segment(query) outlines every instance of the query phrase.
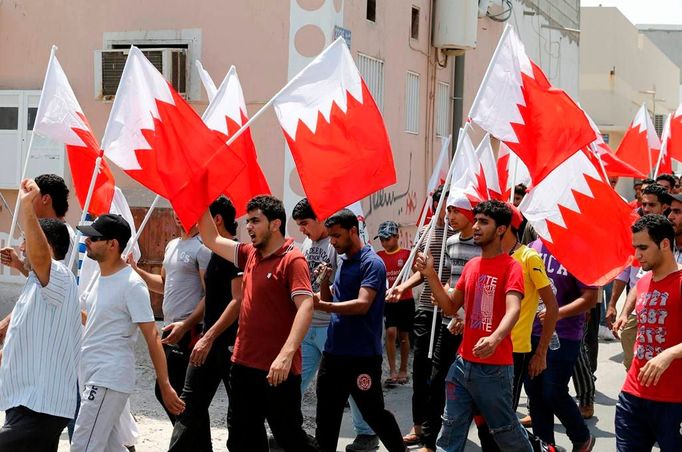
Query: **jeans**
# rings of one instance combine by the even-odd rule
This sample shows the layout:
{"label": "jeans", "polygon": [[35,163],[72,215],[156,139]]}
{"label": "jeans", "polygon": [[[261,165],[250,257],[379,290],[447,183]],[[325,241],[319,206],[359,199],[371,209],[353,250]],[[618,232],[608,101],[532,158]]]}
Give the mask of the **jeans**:
{"label": "jeans", "polygon": [[447,326],[441,323],[440,328],[440,333],[436,339],[433,352],[432,361],[433,366],[428,405],[428,417],[422,425],[422,439],[424,446],[435,451],[437,437],[442,425],[442,416],[445,405],[445,379],[457,355],[457,351],[462,339],[462,335],[453,335],[447,328]]}
{"label": "jeans", "polygon": [[67,425],[70,419],[39,413],[22,406],[7,409],[4,424],[0,430],[0,450],[16,452],[57,452],[60,434]]}
{"label": "jeans", "polygon": [[316,437],[323,452],[336,452],[345,401],[352,395],[361,413],[389,452],[404,452],[405,448],[400,430],[394,416],[385,408],[381,381],[382,367],[382,356],[363,357],[330,355],[325,353],[321,362],[317,383],[317,390]]}
{"label": "jeans", "polygon": [[[526,378],[525,388],[528,395],[531,415],[533,422],[533,433],[542,440],[551,444],[555,444],[554,428],[554,418],[555,414],[566,429],[567,435],[574,444],[581,444],[588,440],[590,433],[584,421],[578,408],[569,393],[568,385],[580,351],[581,341],[560,339],[560,349],[547,351],[547,368],[539,375],[532,379]],[[539,336],[532,336],[532,349],[536,350],[540,339]]]}
{"label": "jeans", "polygon": [[676,452],[682,450],[682,403],[659,402],[640,398],[628,393],[621,392],[616,407],[615,425],[616,441],[616,447],[619,452],[636,452],[652,450],[653,445],[657,441],[662,452]]}
{"label": "jeans", "polygon": [[[328,327],[310,327],[301,345],[302,355],[301,393],[303,394],[308,387],[319,367],[327,337]],[[353,398],[349,399],[354,429],[357,435],[367,435],[374,436],[375,433],[364,420]]]}
{"label": "jeans", "polygon": [[462,452],[466,444],[469,427],[472,421],[475,407],[477,408],[486,420],[495,441],[502,451],[533,452],[525,430],[519,422],[512,407],[512,389],[513,369],[511,365],[490,365],[475,363],[463,360],[459,355],[451,367],[446,379],[446,402],[442,428],[437,441],[437,451],[442,452]]}
{"label": "jeans", "polygon": [[266,378],[268,371],[247,367],[233,363],[230,375],[231,396],[227,419],[228,431],[227,449],[231,452],[269,452],[268,441],[264,423],[266,419],[279,446],[287,452],[315,452],[319,450],[315,441],[305,433],[302,426],[303,420],[301,409],[300,376],[290,373],[287,379],[277,386],[270,386]]}
{"label": "jeans", "polygon": [[[513,361],[512,402],[512,409],[516,412],[520,399],[521,390],[528,374],[528,366],[533,352],[521,353],[513,352]],[[479,439],[481,443],[481,448],[483,452],[501,452],[495,441],[486,422],[477,424]]]}
{"label": "jeans", "polygon": [[225,386],[229,400],[231,393],[229,385],[229,373],[231,366],[231,355],[226,341],[220,343],[214,343],[203,365],[197,367],[192,365],[188,367],[181,397],[185,403],[185,411],[176,417],[169,448],[169,452],[191,451],[195,452],[211,452],[212,448],[209,411],[209,407],[221,381]]}

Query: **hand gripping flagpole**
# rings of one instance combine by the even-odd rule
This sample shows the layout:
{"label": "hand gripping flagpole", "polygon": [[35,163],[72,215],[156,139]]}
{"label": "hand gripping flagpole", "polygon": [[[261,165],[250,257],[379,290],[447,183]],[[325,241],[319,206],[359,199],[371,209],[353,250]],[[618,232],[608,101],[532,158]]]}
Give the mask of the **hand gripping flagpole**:
{"label": "hand gripping flagpole", "polygon": [[[444,189],[433,217],[431,223],[434,223],[439,217],[445,203],[445,198],[444,194],[451,183],[452,175],[454,171],[454,164],[456,160],[453,155],[451,164],[444,185]],[[428,355],[429,359],[432,357],[437,325],[438,306],[434,305]],[[438,280],[441,281],[444,264],[445,245],[447,238],[448,221],[446,220],[444,226],[442,244],[440,252],[440,256],[438,272]],[[471,122],[467,121],[464,127],[459,131],[455,153],[459,152],[463,142],[464,138],[471,126]],[[429,232],[429,237],[424,249],[427,254],[429,252],[434,226]]]}
{"label": "hand gripping flagpole", "polygon": [[[8,246],[11,246],[11,242],[13,238],[17,226],[18,218],[18,213],[20,206],[20,198],[19,194],[20,190],[20,186],[18,189],[16,203],[15,202],[14,214],[12,220],[8,237]],[[29,164],[31,157],[31,153],[33,145],[34,138],[36,133],[32,131],[29,144],[20,182],[26,178]],[[51,62],[52,61],[57,49],[57,46],[53,45],[51,49],[50,57],[49,62]],[[46,71],[46,76],[49,69],[49,64],[48,62],[48,68]],[[45,76],[44,80],[47,78]],[[42,90],[41,93],[42,96]]]}

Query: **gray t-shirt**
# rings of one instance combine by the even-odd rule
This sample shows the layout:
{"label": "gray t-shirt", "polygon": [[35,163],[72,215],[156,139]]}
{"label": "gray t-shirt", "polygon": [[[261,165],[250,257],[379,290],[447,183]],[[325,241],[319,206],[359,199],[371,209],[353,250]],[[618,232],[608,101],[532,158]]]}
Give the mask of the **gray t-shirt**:
{"label": "gray t-shirt", "polygon": [[82,308],[87,312],[87,320],[83,337],[80,367],[80,386],[91,385],[100,386],[124,393],[133,393],[135,386],[135,345],[139,332],[138,323],[154,322],[154,317],[151,307],[148,289],[141,277],[128,266],[111,275],[98,277],[92,288],[81,296]]}
{"label": "gray t-shirt", "polygon": [[167,245],[165,251],[163,265],[165,273],[164,298],[162,307],[164,316],[164,320],[166,324],[186,319],[196,307],[203,294],[201,280],[199,271],[205,271],[210,260],[211,252],[201,241],[198,236],[183,240],[179,238],[171,240]]}
{"label": "gray t-shirt", "polygon": [[[301,247],[301,250],[307,261],[311,277],[312,290],[317,293],[320,289],[320,285],[315,280],[313,273],[317,266],[324,262],[332,267],[332,274],[329,281],[333,281],[338,265],[338,257],[335,249],[331,244],[330,238],[326,237],[318,241],[313,241],[309,238],[305,239]],[[313,319],[311,325],[313,327],[327,327],[331,318],[331,314],[317,310],[314,310]]]}

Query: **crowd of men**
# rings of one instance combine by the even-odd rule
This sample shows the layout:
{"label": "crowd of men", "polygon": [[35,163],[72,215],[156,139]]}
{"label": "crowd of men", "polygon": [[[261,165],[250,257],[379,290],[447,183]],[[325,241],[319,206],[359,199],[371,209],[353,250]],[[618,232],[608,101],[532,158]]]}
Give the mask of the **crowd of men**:
{"label": "crowd of men", "polygon": [[[134,451],[135,431],[128,400],[135,389],[135,345],[141,331],[156,373],[156,394],[174,428],[168,451],[213,451],[208,409],[222,381],[227,392],[228,451],[266,452],[274,445],[288,452],[336,451],[344,407],[349,403],[357,436],[346,452],[375,451],[380,441],[389,452],[404,452],[408,446],[419,446],[419,452],[464,450],[471,422],[475,422],[483,451],[561,450],[555,443],[554,415],[564,426],[573,451],[591,451],[596,441],[585,420],[593,415],[599,326],[606,326],[621,340],[627,374],[616,408],[616,442],[618,451],[650,451],[656,442],[662,451],[682,451],[682,393],[676,385],[682,371],[682,200],[678,178],[670,174],[635,183],[636,198],[631,205],[641,216],[632,226],[635,263],[602,289],[582,284],[555,258],[517,209],[526,187],[517,186],[514,204],[486,200],[467,210],[441,186],[432,194],[434,217],[419,232],[416,253],[400,248],[400,226],[392,220],[381,223],[376,234],[383,250],[377,252],[360,236],[357,216],[346,208],[321,221],[305,198],[295,206],[291,215],[306,239],[300,247],[285,235],[286,215],[282,202],[269,194],[253,197],[246,207],[247,243],[237,242],[236,209],[224,195],[214,201],[195,227],[167,244],[160,274],[149,273],[123,253],[132,235],[130,225],[119,215],[107,214],[77,228],[85,238],[87,256],[98,264],[99,274],[79,287],[66,259],[74,249],[74,232],[63,222],[68,206],[68,190],[61,177],[46,175],[21,182],[19,218],[24,239],[19,251],[9,247],[0,250],[1,263],[21,271],[28,278],[11,314],[0,322],[0,409],[7,413],[0,434],[0,451],[56,451],[62,431],[68,426],[72,451]],[[403,433],[384,403],[384,390],[412,380],[412,429]],[[316,381],[316,431],[304,431],[300,395]],[[163,294],[164,328],[157,330],[149,292]],[[528,416],[520,420],[516,414],[522,389],[528,396]],[[384,350],[388,361],[388,375],[381,374]],[[616,305],[625,290],[628,296],[620,312]],[[568,392],[573,379],[578,402]],[[441,197],[446,208],[437,211]]]}

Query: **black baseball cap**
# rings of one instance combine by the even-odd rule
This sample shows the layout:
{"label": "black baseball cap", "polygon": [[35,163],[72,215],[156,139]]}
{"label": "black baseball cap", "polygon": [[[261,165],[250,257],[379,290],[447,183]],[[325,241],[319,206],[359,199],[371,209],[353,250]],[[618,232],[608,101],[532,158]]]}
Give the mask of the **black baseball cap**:
{"label": "black baseball cap", "polygon": [[131,236],[131,230],[129,224],[121,215],[113,214],[102,214],[94,222],[89,225],[83,225],[76,227],[85,237],[94,237],[106,239],[116,239],[122,247],[126,246]]}

